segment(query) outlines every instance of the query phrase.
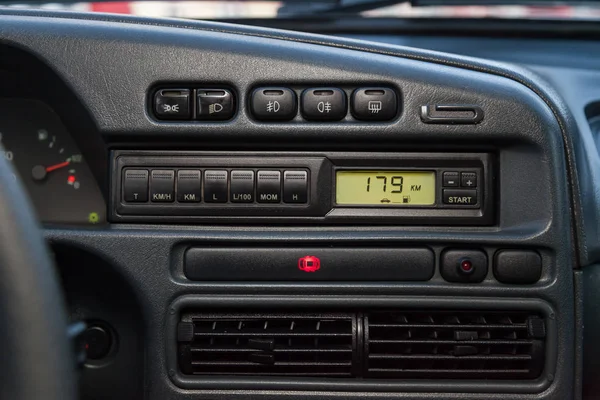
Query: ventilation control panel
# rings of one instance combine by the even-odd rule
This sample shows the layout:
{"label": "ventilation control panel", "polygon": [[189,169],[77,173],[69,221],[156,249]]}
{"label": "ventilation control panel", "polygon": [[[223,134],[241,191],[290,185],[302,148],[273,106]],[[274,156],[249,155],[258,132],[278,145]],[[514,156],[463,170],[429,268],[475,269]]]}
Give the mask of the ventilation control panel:
{"label": "ventilation control panel", "polygon": [[112,219],[116,221],[154,221],[187,222],[210,221],[239,222],[238,217],[244,217],[243,222],[262,222],[266,221],[346,223],[490,225],[494,219],[493,169],[490,154],[411,153],[253,153],[116,151],[113,158]]}
{"label": "ventilation control panel", "polygon": [[323,377],[353,379],[393,379],[531,380],[540,376],[544,368],[548,327],[543,315],[531,311],[392,309],[363,310],[359,313],[343,312],[318,312],[314,313],[284,312],[196,312],[187,309],[181,316],[177,325],[177,349],[179,370],[183,375],[199,377],[215,375]]}

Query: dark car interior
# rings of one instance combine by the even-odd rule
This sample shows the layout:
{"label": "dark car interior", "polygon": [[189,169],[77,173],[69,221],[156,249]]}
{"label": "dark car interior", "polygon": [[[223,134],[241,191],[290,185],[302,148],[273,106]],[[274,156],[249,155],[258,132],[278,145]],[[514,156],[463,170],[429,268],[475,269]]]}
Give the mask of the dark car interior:
{"label": "dark car interior", "polygon": [[10,400],[319,400],[464,399],[541,400],[600,399],[600,266],[600,54],[598,22],[437,21],[370,21],[296,15],[287,19],[203,21],[64,11],[0,8],[0,398]]}

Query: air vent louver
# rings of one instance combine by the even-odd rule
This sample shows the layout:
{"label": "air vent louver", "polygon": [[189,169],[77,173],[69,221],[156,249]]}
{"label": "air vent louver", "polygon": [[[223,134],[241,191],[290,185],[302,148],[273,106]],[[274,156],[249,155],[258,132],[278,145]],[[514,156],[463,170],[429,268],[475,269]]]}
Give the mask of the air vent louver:
{"label": "air vent louver", "polygon": [[523,312],[481,312],[390,311],[368,313],[365,317],[365,378],[418,379],[532,379],[541,375],[544,363],[545,324],[543,318]]}
{"label": "air vent louver", "polygon": [[321,314],[184,314],[178,328],[179,362],[182,372],[191,375],[252,375],[295,376],[351,377],[356,334],[356,320],[353,314],[337,314]]}

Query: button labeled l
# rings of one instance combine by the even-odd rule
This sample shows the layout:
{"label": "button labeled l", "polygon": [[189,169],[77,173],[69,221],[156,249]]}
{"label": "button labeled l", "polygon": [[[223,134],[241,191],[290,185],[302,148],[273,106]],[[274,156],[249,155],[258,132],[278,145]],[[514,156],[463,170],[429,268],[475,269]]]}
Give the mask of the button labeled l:
{"label": "button labeled l", "polygon": [[204,174],[204,194],[205,202],[214,203],[226,203],[228,197],[227,188],[228,172],[224,170],[206,170]]}

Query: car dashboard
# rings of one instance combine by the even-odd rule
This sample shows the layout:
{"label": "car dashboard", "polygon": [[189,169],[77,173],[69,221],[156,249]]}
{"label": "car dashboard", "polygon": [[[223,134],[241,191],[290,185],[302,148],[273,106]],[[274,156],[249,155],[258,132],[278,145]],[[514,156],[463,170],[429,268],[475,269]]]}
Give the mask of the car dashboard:
{"label": "car dashboard", "polygon": [[[539,51],[544,66],[510,52],[510,40],[358,36],[343,38],[227,24],[43,11],[1,10],[0,15],[0,136],[4,155],[31,197],[61,276],[71,320],[87,322],[88,358],[80,374],[81,396],[86,399],[486,399],[593,399],[597,387],[594,336],[600,326],[595,319],[599,209],[596,134],[599,99],[592,42],[580,42],[570,51],[547,40]],[[541,40],[522,44],[535,49]],[[396,45],[417,44],[420,49]]]}

